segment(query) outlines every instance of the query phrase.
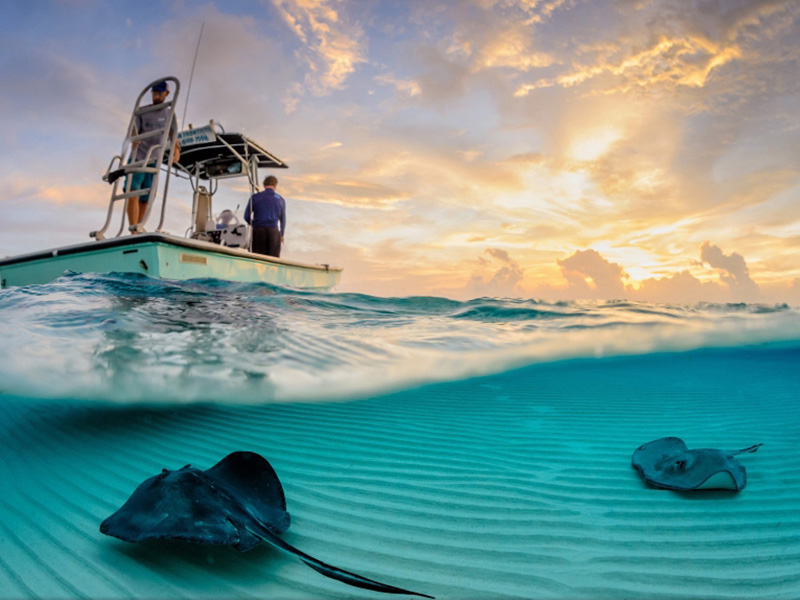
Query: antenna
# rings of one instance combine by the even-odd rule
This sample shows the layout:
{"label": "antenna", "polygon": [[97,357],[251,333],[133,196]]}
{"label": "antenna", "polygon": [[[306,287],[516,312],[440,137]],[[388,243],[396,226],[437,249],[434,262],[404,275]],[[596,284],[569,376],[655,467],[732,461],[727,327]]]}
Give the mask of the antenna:
{"label": "antenna", "polygon": [[188,86],[187,91],[185,104],[183,117],[181,123],[181,130],[183,130],[185,122],[186,114],[188,106],[188,101],[191,90],[191,87],[196,63],[204,27],[205,22],[203,20],[201,27],[195,52]]}

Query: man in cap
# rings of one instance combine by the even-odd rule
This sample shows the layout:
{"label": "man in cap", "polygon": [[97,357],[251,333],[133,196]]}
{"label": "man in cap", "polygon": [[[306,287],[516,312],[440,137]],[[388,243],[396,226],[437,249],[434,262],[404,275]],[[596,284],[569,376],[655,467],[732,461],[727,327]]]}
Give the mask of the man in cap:
{"label": "man in cap", "polygon": [[[166,125],[167,116],[169,112],[168,107],[164,106],[160,109],[150,111],[136,117],[135,124],[135,134],[140,134],[159,129],[163,129]],[[130,226],[138,225],[145,214],[150,197],[150,192],[142,195],[129,198],[127,202],[127,213]],[[146,158],[148,150],[160,142],[160,136],[153,136],[132,143],[132,149],[133,155],[132,162],[141,161]],[[131,173],[130,191],[151,188],[153,177],[152,173]],[[152,99],[152,105],[164,104],[169,93],[166,81],[160,81],[151,87]],[[170,128],[170,138],[177,133],[177,121],[174,114]],[[173,162],[178,161],[180,156],[180,150],[177,139],[173,151]],[[158,166],[154,160],[146,166]],[[151,157],[155,156],[155,150]]]}

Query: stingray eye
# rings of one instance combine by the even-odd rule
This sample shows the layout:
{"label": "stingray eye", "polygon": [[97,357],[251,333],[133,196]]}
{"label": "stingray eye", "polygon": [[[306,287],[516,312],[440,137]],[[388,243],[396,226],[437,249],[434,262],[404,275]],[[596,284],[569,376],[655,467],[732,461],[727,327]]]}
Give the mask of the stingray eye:
{"label": "stingray eye", "polygon": [[158,480],[163,479],[168,475],[169,471],[165,468],[163,468],[161,473],[162,474],[158,475]]}
{"label": "stingray eye", "polygon": [[676,462],[676,467],[680,470],[684,470],[686,467],[686,460],[680,460]]}

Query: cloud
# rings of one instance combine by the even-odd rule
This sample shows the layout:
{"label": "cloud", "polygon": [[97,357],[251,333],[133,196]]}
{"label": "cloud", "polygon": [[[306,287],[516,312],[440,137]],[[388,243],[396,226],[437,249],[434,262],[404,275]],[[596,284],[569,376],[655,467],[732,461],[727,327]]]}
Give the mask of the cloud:
{"label": "cloud", "polygon": [[540,49],[537,45],[536,25],[540,24],[550,17],[555,8],[545,6],[543,11],[537,11],[537,2],[511,2],[499,2],[503,7],[495,7],[481,16],[480,21],[475,24],[480,34],[471,29],[467,29],[460,34],[465,39],[461,46],[469,48],[473,58],[472,70],[477,72],[486,69],[509,69],[521,72],[526,72],[551,66],[555,61],[553,55]]}
{"label": "cloud", "polygon": [[714,302],[748,302],[760,300],[761,296],[758,285],[750,279],[744,258],[736,253],[725,255],[718,247],[706,242],[700,248],[701,264],[706,263],[717,270],[719,281],[702,281],[687,269],[668,276],[647,278],[634,285],[628,274],[621,265],[609,261],[593,249],[576,251],[566,259],[556,261],[567,284],[565,288],[541,287],[534,291],[540,296],[577,299],[626,299],[683,304],[705,301]]}
{"label": "cloud", "polygon": [[721,287],[718,282],[708,281],[703,282],[698,279],[686,269],[676,274],[659,278],[649,278],[640,282],[638,290],[631,291],[631,297],[640,300],[659,303],[686,304],[693,304],[701,301],[712,302],[724,302],[727,294]]}
{"label": "cloud", "polygon": [[[561,7],[573,5],[571,1],[542,2],[522,0],[468,0],[470,1],[437,3],[435,8],[427,1],[409,2],[409,20],[417,26],[422,33],[423,44],[402,44],[408,50],[399,54],[413,57],[406,65],[414,74],[402,76],[392,75],[400,81],[413,81],[421,92],[419,99],[423,102],[438,104],[460,99],[475,88],[489,87],[493,94],[504,95],[508,77],[513,79],[518,75],[546,69],[556,62],[555,57],[541,46],[538,28],[551,19]],[[406,83],[406,89],[416,89]]]}
{"label": "cloud", "polygon": [[800,278],[795,278],[789,283],[788,300],[794,305],[800,305]]}
{"label": "cloud", "polygon": [[478,272],[474,272],[466,286],[465,290],[472,297],[516,297],[521,295],[522,290],[520,285],[523,279],[524,271],[517,262],[510,257],[507,251],[496,248],[487,248],[482,255],[478,257],[479,268]]}
{"label": "cloud", "polygon": [[421,93],[423,100],[436,103],[441,103],[449,100],[458,99],[466,92],[469,75],[469,70],[463,62],[447,55],[433,46],[424,46],[417,49],[418,59],[424,70],[417,76],[416,81]]}
{"label": "cloud", "polygon": [[593,249],[583,251],[579,250],[565,260],[557,260],[563,276],[568,281],[568,292],[576,297],[587,298],[603,298],[620,299],[625,297],[626,293],[622,278],[628,278],[627,274],[619,264],[609,262]]}
{"label": "cloud", "polygon": [[[14,255],[83,242],[90,242],[89,232],[100,228],[104,223],[111,188],[103,182],[85,184],[51,179],[46,182],[25,182],[13,179],[4,179],[3,191],[0,195],[3,211],[3,234],[0,238],[0,257]],[[121,212],[118,208],[112,227],[116,231],[120,223]]]}
{"label": "cloud", "polygon": [[342,177],[333,177],[328,174],[315,174],[309,173],[300,180],[296,181],[291,185],[292,193],[304,199],[322,201],[343,206],[374,208],[386,208],[399,201],[406,199],[410,196],[410,191],[394,188],[382,183],[371,182],[368,177],[360,176],[350,180]]}
{"label": "cloud", "polygon": [[725,255],[722,250],[706,241],[701,247],[701,260],[720,271],[720,278],[729,288],[734,298],[740,301],[755,301],[759,296],[759,287],[750,277],[748,268],[743,257],[735,252]]}
{"label": "cloud", "polygon": [[[328,148],[300,158],[292,165],[303,174],[295,180],[293,168],[285,175],[292,191],[300,197],[352,206],[383,208],[405,201],[420,200],[426,213],[437,208],[454,207],[464,214],[486,201],[486,187],[495,191],[520,186],[513,167],[487,159],[461,141],[463,132],[439,123],[421,127],[412,125],[400,128],[388,125],[374,125],[371,117],[361,114],[347,114],[343,112],[315,127],[318,137],[323,130],[327,139],[336,139],[342,145]],[[452,152],[453,145],[462,147],[458,152]],[[386,227],[390,230],[393,224],[387,222]]]}
{"label": "cloud", "polygon": [[301,53],[307,61],[309,70],[305,78],[305,87],[317,95],[325,95],[334,90],[342,88],[346,79],[353,73],[359,64],[366,62],[366,36],[358,23],[348,19],[342,3],[331,0],[273,0],[273,3],[286,23],[303,45]]}
{"label": "cloud", "polygon": [[409,97],[419,96],[422,91],[420,85],[417,81],[409,79],[399,79],[394,76],[387,74],[383,74],[375,77],[376,83],[394,87],[396,91]]}
{"label": "cloud", "polygon": [[35,48],[4,42],[4,59],[0,61],[0,78],[4,82],[0,89],[0,109],[6,116],[14,114],[14,118],[3,119],[3,130],[0,135],[8,139],[12,133],[19,136],[25,123],[29,128],[28,134],[33,131],[47,135],[58,131],[65,135],[76,128],[95,135],[117,125],[123,132],[129,112],[128,102],[123,106],[121,101],[97,70],[83,62],[77,61],[50,48]]}
{"label": "cloud", "polygon": [[605,34],[598,33],[579,43],[566,47],[572,59],[562,61],[568,68],[553,76],[522,83],[516,90],[516,96],[522,97],[538,89],[556,86],[567,87],[591,85],[590,94],[615,94],[655,89],[700,88],[706,86],[714,73],[726,65],[738,61],[752,62],[758,60],[763,42],[780,34],[785,28],[785,23],[797,15],[797,6],[778,1],[747,1],[709,2],[702,0],[656,0],[652,2],[637,4],[633,9],[619,2],[616,9],[626,18],[614,21],[607,9],[605,15],[597,15],[597,8],[586,5],[574,10],[603,23]]}
{"label": "cloud", "polygon": [[[45,212],[78,242],[98,224],[73,217],[73,205],[95,198],[102,214],[109,190],[92,191],[112,154],[118,151],[133,99],[145,81],[173,72],[184,84],[178,110],[182,112],[200,21],[206,21],[187,117],[197,125],[213,117],[231,131],[245,132],[292,165],[278,176],[290,206],[290,256],[344,265],[345,279],[366,293],[462,293],[470,276],[481,294],[605,297],[626,297],[662,301],[732,300],[788,294],[790,278],[800,277],[797,191],[800,130],[797,126],[800,3],[753,0],[615,0],[608,2],[525,0],[412,0],[396,3],[319,0],[270,0],[249,11],[219,3],[200,4],[188,20],[178,4],[130,18],[113,3],[58,3],[35,19],[13,7],[0,64],[0,110],[10,116],[0,133],[5,172],[0,177],[0,199],[8,223],[28,223]],[[746,265],[725,252],[698,263],[703,240],[731,240]],[[184,181],[172,181],[170,198],[185,207],[192,193]],[[41,236],[28,228],[15,252],[41,248]],[[239,184],[229,206],[242,203],[247,191]],[[38,189],[44,163],[48,189]],[[117,21],[119,29],[94,26]],[[222,184],[219,207],[230,186]],[[513,97],[526,84],[529,94]]]}
{"label": "cloud", "polygon": [[632,297],[647,301],[677,303],[695,303],[700,301],[721,302],[752,302],[762,300],[762,295],[759,287],[750,277],[744,257],[735,252],[725,255],[720,248],[705,241],[700,248],[700,265],[706,263],[718,271],[719,281],[702,281],[686,270],[667,277],[646,279],[639,284]]}
{"label": "cloud", "polygon": [[[168,69],[178,76],[183,86],[177,107],[179,122],[183,120],[184,107],[188,108],[186,124],[203,125],[213,118],[229,130],[243,129],[254,136],[254,126],[271,129],[282,123],[281,111],[265,109],[284,103],[292,83],[303,77],[306,65],[273,37],[262,33],[259,20],[251,15],[228,14],[208,3],[191,18],[176,18],[163,21],[145,37],[145,45],[152,50],[152,65],[143,65],[140,80],[145,81],[155,78]],[[186,106],[190,71],[202,22],[204,24],[189,101]]]}
{"label": "cloud", "polygon": [[644,49],[623,49],[616,43],[599,44],[592,48],[585,48],[584,52],[591,50],[596,56],[595,61],[577,65],[570,71],[552,78],[543,78],[532,83],[520,84],[515,93],[515,97],[522,97],[537,89],[558,86],[567,88],[601,80],[593,93],[610,94],[632,91],[637,88],[650,88],[654,86],[662,86],[668,89],[680,86],[703,87],[713,70],[742,56],[739,46],[726,46],[701,38],[689,36],[673,37],[661,36]]}

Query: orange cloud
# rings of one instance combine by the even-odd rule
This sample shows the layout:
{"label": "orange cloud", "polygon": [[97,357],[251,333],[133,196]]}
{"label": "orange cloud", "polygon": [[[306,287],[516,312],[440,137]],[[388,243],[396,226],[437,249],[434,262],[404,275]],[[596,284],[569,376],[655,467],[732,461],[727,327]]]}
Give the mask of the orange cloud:
{"label": "orange cloud", "polygon": [[293,194],[306,200],[322,201],[340,206],[361,207],[366,207],[375,209],[386,208],[397,202],[409,198],[410,192],[393,188],[383,183],[375,182],[363,177],[350,180],[338,178],[333,178],[329,175],[308,173],[301,179],[287,178],[287,182]]}
{"label": "orange cloud", "polygon": [[475,69],[504,68],[509,68],[521,71],[528,71],[535,68],[547,67],[553,64],[554,58],[550,54],[537,50],[533,44],[533,40],[529,28],[524,24],[517,23],[512,27],[501,30],[492,38],[485,43],[479,50],[475,65]]}
{"label": "orange cloud", "polygon": [[561,269],[563,277],[567,280],[569,290],[577,297],[589,298],[593,297],[621,299],[625,297],[625,289],[622,279],[629,277],[620,265],[608,261],[594,250],[590,249],[583,251],[577,251],[571,256],[563,260],[556,260]]}
{"label": "orange cloud", "polygon": [[419,96],[421,93],[421,89],[418,81],[399,79],[388,74],[384,74],[375,77],[375,81],[380,84],[394,87],[397,91],[410,97]]}
{"label": "orange cloud", "polygon": [[316,95],[324,95],[335,89],[341,88],[348,76],[354,72],[358,64],[366,62],[366,51],[363,31],[358,25],[343,18],[337,9],[341,4],[332,0],[272,0],[275,6],[288,26],[306,47],[307,57],[310,71],[305,80],[306,86]]}
{"label": "orange cloud", "polygon": [[507,251],[495,248],[487,248],[483,254],[489,258],[478,257],[479,267],[478,271],[473,273],[466,286],[466,292],[472,297],[517,297],[524,293],[521,287],[524,271],[517,262],[510,257]]}
{"label": "orange cloud", "polygon": [[561,268],[563,277],[567,283],[567,287],[557,288],[541,287],[535,290],[536,294],[544,296],[577,299],[624,299],[683,304],[703,301],[720,302],[747,302],[758,301],[762,296],[758,285],[750,279],[746,263],[743,257],[735,252],[727,255],[718,247],[706,242],[700,248],[701,261],[717,269],[718,280],[701,281],[687,269],[669,276],[648,278],[634,285],[621,265],[609,261],[595,250],[576,251],[567,259],[555,261]]}
{"label": "orange cloud", "polygon": [[687,36],[674,38],[661,37],[650,47],[616,60],[609,56],[622,51],[615,42],[599,48],[600,60],[597,64],[580,65],[571,72],[549,79],[542,79],[532,84],[522,84],[515,92],[516,97],[524,96],[536,89],[554,86],[570,87],[582,84],[605,75],[612,75],[614,84],[610,86],[601,84],[596,92],[607,93],[625,92],[637,87],[647,88],[655,86],[670,88],[681,86],[702,87],[714,69],[742,56],[741,49],[736,45],[726,46],[698,36]]}
{"label": "orange cloud", "polygon": [[752,301],[757,299],[759,295],[759,290],[757,285],[750,277],[748,268],[743,257],[735,252],[725,255],[722,250],[706,241],[701,247],[701,260],[720,271],[720,278],[737,298],[746,301]]}

